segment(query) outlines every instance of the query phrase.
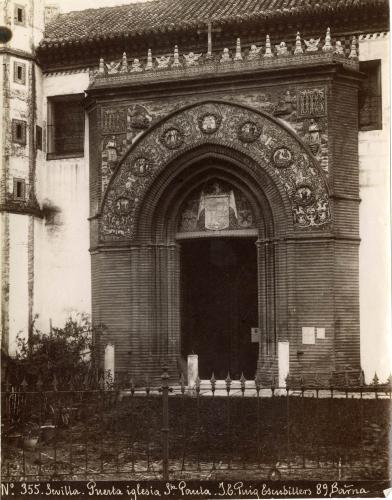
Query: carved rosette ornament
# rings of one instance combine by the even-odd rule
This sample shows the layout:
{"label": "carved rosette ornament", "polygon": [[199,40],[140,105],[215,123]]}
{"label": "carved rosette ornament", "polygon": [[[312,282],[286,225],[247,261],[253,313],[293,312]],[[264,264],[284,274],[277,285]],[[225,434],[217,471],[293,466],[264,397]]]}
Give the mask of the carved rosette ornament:
{"label": "carved rosette ornament", "polygon": [[130,199],[124,196],[120,196],[115,200],[114,209],[114,210],[116,214],[121,216],[129,214],[130,211],[133,206],[133,200]]}
{"label": "carved rosette ornament", "polygon": [[165,130],[164,131],[161,136],[161,142],[169,149],[174,150],[172,149],[177,149],[181,147],[184,141],[183,133],[177,128],[172,127]]}
{"label": "carved rosette ornament", "polygon": [[275,150],[272,157],[273,162],[276,167],[281,168],[285,168],[289,167],[292,160],[292,154],[291,152],[288,148],[284,147],[280,147]]}
{"label": "carved rosette ornament", "polygon": [[[128,154],[115,172],[115,176],[107,189],[101,211],[100,232],[101,240],[130,240],[134,237],[139,209],[147,192],[157,175],[177,157],[179,149],[188,150],[203,144],[220,145],[246,155],[254,161],[252,168],[256,177],[258,173],[269,176],[291,206],[294,227],[298,229],[324,229],[331,220],[328,190],[325,178],[320,167],[306,150],[300,140],[269,116],[235,104],[212,102],[194,105],[179,111],[167,120],[157,124],[144,136],[130,148]],[[242,220],[238,214],[238,221]]]}
{"label": "carved rosette ornament", "polygon": [[308,206],[314,202],[314,197],[313,193],[312,188],[309,184],[303,184],[298,186],[295,192],[295,198],[298,205],[305,206],[303,207]]}
{"label": "carved rosette ornament", "polygon": [[255,141],[260,137],[261,133],[261,131],[257,124],[252,121],[246,121],[240,125],[238,131],[238,136],[241,141],[247,143],[251,143]]}
{"label": "carved rosette ornament", "polygon": [[211,113],[209,112],[202,115],[198,118],[198,122],[200,130],[205,134],[212,134],[216,132],[220,125],[222,120],[221,116],[215,113]]}

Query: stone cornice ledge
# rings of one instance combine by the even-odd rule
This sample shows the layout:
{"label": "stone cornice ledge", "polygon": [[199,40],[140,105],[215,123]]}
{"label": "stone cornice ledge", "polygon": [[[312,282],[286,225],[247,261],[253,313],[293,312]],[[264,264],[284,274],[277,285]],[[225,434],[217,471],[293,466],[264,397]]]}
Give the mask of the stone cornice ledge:
{"label": "stone cornice ledge", "polygon": [[96,89],[114,86],[122,86],[127,84],[148,83],[155,83],[173,80],[191,80],[199,76],[206,77],[214,77],[227,74],[250,73],[256,70],[287,69],[294,69],[297,67],[303,67],[316,66],[322,64],[326,64],[337,63],[350,70],[355,71],[359,71],[359,64],[357,59],[350,59],[344,56],[332,53],[320,53],[314,54],[291,55],[271,58],[266,58],[249,61],[234,61],[223,63],[216,61],[207,62],[196,66],[161,69],[162,70],[154,69],[149,71],[120,73],[114,74],[100,74],[97,72],[90,72],[90,84],[89,89]]}

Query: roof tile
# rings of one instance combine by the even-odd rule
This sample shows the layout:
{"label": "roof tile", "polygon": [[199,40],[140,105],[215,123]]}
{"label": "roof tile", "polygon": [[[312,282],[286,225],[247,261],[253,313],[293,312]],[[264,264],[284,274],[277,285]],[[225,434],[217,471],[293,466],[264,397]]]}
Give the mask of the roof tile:
{"label": "roof tile", "polygon": [[43,40],[41,46],[49,46],[57,42],[83,41],[93,38],[106,38],[110,36],[115,37],[136,34],[146,34],[153,31],[164,31],[176,29],[183,29],[210,21],[217,23],[235,21],[243,19],[259,18],[302,13],[312,12],[316,15],[322,11],[349,8],[354,5],[358,7],[373,6],[388,7],[388,0],[330,0],[326,2],[318,0],[154,0],[145,2],[65,13],[54,18],[46,27]]}

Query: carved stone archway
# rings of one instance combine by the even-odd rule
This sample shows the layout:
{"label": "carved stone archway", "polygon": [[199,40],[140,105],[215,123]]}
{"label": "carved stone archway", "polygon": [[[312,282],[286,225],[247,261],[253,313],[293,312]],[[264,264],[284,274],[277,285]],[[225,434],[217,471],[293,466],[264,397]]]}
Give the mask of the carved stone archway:
{"label": "carved stone archway", "polygon": [[247,198],[257,218],[258,316],[260,335],[258,371],[268,379],[276,369],[277,342],[297,335],[301,319],[293,318],[292,312],[297,307],[295,293],[301,279],[317,281],[314,275],[296,275],[298,255],[290,242],[297,239],[307,243],[306,252],[315,253],[332,267],[330,247],[319,241],[327,236],[332,223],[328,184],[323,172],[312,154],[291,129],[270,116],[247,107],[219,101],[209,101],[183,108],[171,114],[140,135],[124,154],[112,176],[102,175],[103,198],[98,216],[98,244],[93,257],[93,272],[102,283],[95,297],[100,321],[111,329],[110,340],[118,329],[119,368],[132,372],[137,379],[146,372],[159,376],[163,364],[168,363],[172,373],[176,374],[180,345],[179,259],[180,248],[176,239],[176,230],[181,206],[191,191],[208,179],[214,177],[237,187]]}
{"label": "carved stone archway", "polygon": [[323,172],[304,143],[288,128],[270,116],[247,107],[216,101],[212,101],[187,107],[173,113],[141,135],[123,156],[115,173],[111,178],[103,176],[101,185],[105,191],[101,208],[100,241],[131,240],[135,238],[139,215],[145,196],[156,180],[167,167],[189,151],[207,144],[212,147],[221,146],[228,148],[235,154],[241,154],[256,164],[255,174],[267,175],[278,190],[290,209],[294,229],[325,229],[331,220],[327,181]]}

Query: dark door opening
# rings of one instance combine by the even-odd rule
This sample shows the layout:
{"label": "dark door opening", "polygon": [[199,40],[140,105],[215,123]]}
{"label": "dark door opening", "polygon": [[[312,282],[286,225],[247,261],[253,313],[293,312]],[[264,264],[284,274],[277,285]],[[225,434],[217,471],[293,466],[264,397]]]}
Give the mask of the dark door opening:
{"label": "dark door opening", "polygon": [[225,378],[229,371],[232,378],[239,378],[242,372],[247,379],[254,378],[256,369],[259,343],[252,343],[251,328],[258,326],[257,296],[257,259],[255,238],[209,238],[185,241],[181,243],[181,296],[182,356],[186,358],[188,354],[197,354],[199,358],[199,375],[201,379],[210,378],[213,371],[216,378]]}

